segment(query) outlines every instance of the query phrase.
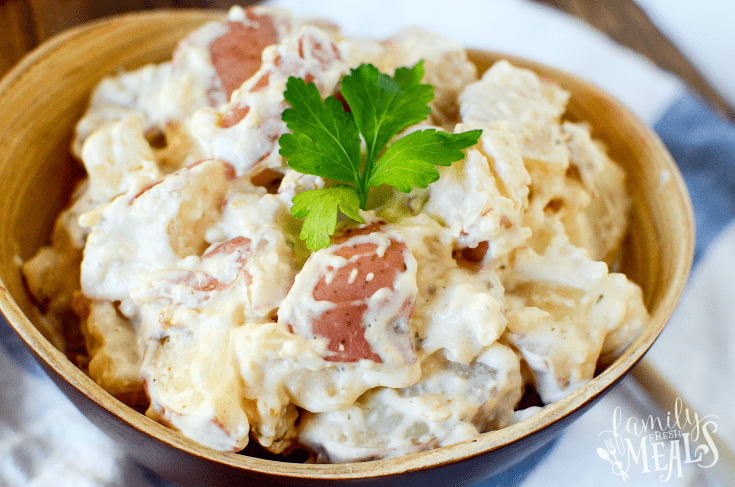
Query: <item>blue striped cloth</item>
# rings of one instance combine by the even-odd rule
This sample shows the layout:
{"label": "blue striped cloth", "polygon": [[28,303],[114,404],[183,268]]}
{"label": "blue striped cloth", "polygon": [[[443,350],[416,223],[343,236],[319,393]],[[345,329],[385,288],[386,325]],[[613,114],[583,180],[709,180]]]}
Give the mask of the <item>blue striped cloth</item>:
{"label": "blue striped cloth", "polygon": [[735,126],[717,117],[694,96],[686,95],[675,102],[657,123],[654,127],[675,159],[683,175],[690,193],[695,214],[697,238],[695,256],[695,264],[713,240],[735,217]]}

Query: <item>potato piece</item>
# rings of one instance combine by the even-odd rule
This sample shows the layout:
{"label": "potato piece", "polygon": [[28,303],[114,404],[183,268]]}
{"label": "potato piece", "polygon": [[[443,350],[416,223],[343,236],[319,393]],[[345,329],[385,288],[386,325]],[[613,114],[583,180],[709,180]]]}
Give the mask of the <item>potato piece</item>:
{"label": "potato piece", "polygon": [[[429,197],[422,210],[450,228],[460,248],[475,248],[482,243],[487,244],[487,260],[503,256],[524,242],[532,232],[522,224],[523,213],[528,203],[528,186],[531,181],[525,168],[514,136],[504,131],[485,129],[477,145],[467,150],[466,158],[440,170],[441,178],[428,187]],[[455,130],[461,132],[474,128],[460,123]]]}
{"label": "potato piece", "polygon": [[192,165],[157,182],[134,186],[124,195],[80,218],[81,223],[92,228],[85,247],[81,270],[82,291],[90,298],[114,301],[125,301],[151,271],[175,266],[178,260],[189,255],[200,255],[206,247],[205,232],[219,217],[231,171],[227,164],[220,161],[208,160]]}
{"label": "potato piece", "polygon": [[422,59],[424,63],[424,76],[422,82],[434,86],[435,97],[431,104],[432,111],[431,116],[435,124],[449,128],[459,121],[459,113],[457,99],[460,92],[470,83],[477,79],[477,70],[475,64],[468,60],[466,50],[459,42],[417,27],[413,27],[401,30],[384,41],[386,52],[385,56],[377,65],[381,71],[392,73],[397,67],[411,67]]}
{"label": "potato piece", "polygon": [[561,136],[559,121],[566,108],[570,94],[551,82],[541,79],[533,71],[514,67],[508,61],[502,60],[497,62],[485,72],[480,80],[469,85],[459,97],[461,121],[470,124],[492,127],[499,122],[507,122],[511,132],[517,136],[523,159],[538,161],[542,164],[560,168],[564,171],[569,164],[568,155]]}
{"label": "potato piece", "polygon": [[211,246],[201,257],[191,257],[175,268],[161,270],[148,274],[146,283],[130,297],[140,309],[141,334],[145,342],[145,358],[142,368],[151,402],[147,415],[173,426],[201,443],[219,449],[237,451],[246,446],[251,424],[261,444],[270,446],[290,431],[296,418],[294,407],[285,405],[264,415],[259,412],[256,401],[247,398],[244,384],[238,370],[235,342],[238,333],[268,322],[275,307],[285,296],[293,280],[295,272],[289,261],[290,253],[282,234],[272,227],[265,227],[252,234],[238,236]]}
{"label": "potato piece", "polygon": [[259,70],[238,89],[233,93],[231,101],[218,110],[204,108],[193,115],[190,125],[201,151],[205,156],[223,160],[232,164],[238,176],[256,174],[266,168],[281,168],[285,166],[278,152],[278,138],[288,130],[280,115],[287,106],[283,96],[289,76],[299,77],[316,84],[323,96],[332,94],[347,69],[335,40],[329,33],[312,26],[305,26],[283,39],[280,43],[266,48],[263,54],[263,62]]}
{"label": "potato piece", "polygon": [[85,338],[90,359],[88,369],[89,376],[105,390],[123,402],[133,407],[144,408],[148,402],[141,373],[142,355],[142,340],[132,322],[121,315],[110,301],[92,301],[80,295],[75,300],[74,310],[82,317],[82,332]]}
{"label": "potato piece", "polygon": [[522,383],[518,359],[512,351],[498,342],[485,349],[470,365],[450,362],[440,350],[422,361],[422,377],[416,384],[402,389],[376,388],[366,392],[351,407],[338,411],[314,414],[305,412],[299,425],[299,441],[318,453],[317,461],[342,462],[361,461],[392,457],[413,453],[476,437],[482,432],[505,427],[513,421],[513,407],[521,399]]}
{"label": "potato piece", "polygon": [[585,250],[572,245],[557,220],[555,233],[549,229],[544,251],[540,253],[530,248],[519,249],[510,260],[503,279],[506,289],[507,328],[502,340],[519,351],[532,378],[532,382],[544,403],[550,403],[560,399],[593,378],[600,354],[609,361],[632,341],[648,320],[648,314],[644,306],[640,288],[621,274],[609,273],[606,263],[592,261]]}

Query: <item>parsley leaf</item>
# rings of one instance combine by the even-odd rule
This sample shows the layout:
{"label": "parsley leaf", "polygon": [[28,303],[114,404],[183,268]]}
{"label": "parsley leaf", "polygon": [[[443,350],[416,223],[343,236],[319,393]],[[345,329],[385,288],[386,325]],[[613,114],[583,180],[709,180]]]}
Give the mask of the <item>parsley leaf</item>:
{"label": "parsley leaf", "polygon": [[365,221],[358,215],[359,205],[359,198],[353,187],[345,185],[340,185],[332,187],[305,191],[294,196],[291,211],[292,215],[297,218],[305,218],[299,238],[306,241],[308,248],[314,251],[328,246],[330,242],[329,235],[334,234],[339,209],[349,217],[361,223]]}
{"label": "parsley leaf", "polygon": [[290,167],[299,172],[338,180],[356,185],[360,185],[361,149],[359,134],[350,114],[344,112],[342,103],[333,97],[328,97],[324,105],[317,87],[312,83],[306,84],[303,79],[290,77],[286,83],[285,100],[293,107],[283,112],[282,119],[293,133],[285,133],[279,138],[280,155],[287,159]]}
{"label": "parsley leaf", "polygon": [[428,129],[420,131],[413,132],[399,139],[390,146],[381,157],[373,169],[373,174],[370,181],[372,186],[377,186],[381,184],[388,184],[403,192],[407,193],[411,191],[413,186],[425,188],[431,183],[439,179],[439,173],[433,165],[448,166],[464,157],[463,149],[476,144],[482,130],[475,130],[457,134],[450,134],[432,129]]}
{"label": "parsley leaf", "polygon": [[[393,77],[381,72],[372,64],[362,64],[341,80],[341,92],[351,111],[346,112],[341,102],[331,95],[323,103],[316,85],[294,77],[288,79],[283,97],[292,107],[283,111],[282,118],[291,132],[279,137],[280,152],[293,170],[345,183],[331,187],[303,192],[294,197],[291,212],[296,218],[305,218],[300,236],[312,251],[328,246],[336,227],[339,211],[357,221],[364,222],[357,210],[365,209],[369,190],[374,186],[388,184],[403,192],[410,192],[414,186],[424,187],[440,178],[435,165],[448,166],[464,157],[463,150],[476,144],[482,131],[478,130],[455,134],[429,129],[408,134],[386,148],[391,139],[408,127],[425,120],[430,112],[429,104],[434,96],[432,85],[420,83],[424,73],[422,61],[411,68],[398,68]],[[361,145],[364,139],[366,149],[363,157]]]}
{"label": "parsley leaf", "polygon": [[[423,76],[423,62],[421,61],[412,68],[400,68],[396,70],[395,79],[378,71],[376,67],[370,64],[363,64],[341,80],[341,92],[352,111],[357,128],[364,138],[366,146],[366,162],[374,161],[379,151],[397,134],[403,129],[426,119],[430,112],[428,105],[434,97],[433,86],[420,83]],[[372,174],[368,172],[363,184],[368,183]],[[366,193],[369,186],[360,189]],[[370,169],[369,164],[365,169]]]}

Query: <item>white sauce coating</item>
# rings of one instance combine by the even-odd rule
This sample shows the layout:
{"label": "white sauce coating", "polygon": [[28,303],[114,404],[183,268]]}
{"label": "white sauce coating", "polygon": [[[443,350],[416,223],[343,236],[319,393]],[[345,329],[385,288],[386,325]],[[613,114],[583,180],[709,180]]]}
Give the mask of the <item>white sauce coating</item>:
{"label": "white sauce coating", "polygon": [[513,407],[520,398],[521,373],[518,360],[511,349],[495,342],[467,366],[452,362],[439,351],[422,361],[422,378],[410,387],[400,389],[386,388],[372,389],[361,397],[350,407],[333,412],[318,414],[305,413],[299,439],[320,453],[316,461],[347,462],[392,457],[421,451],[476,437],[483,431],[501,428],[513,422]]}
{"label": "white sauce coating", "polygon": [[259,71],[234,92],[229,104],[224,106],[221,111],[210,109],[199,110],[191,119],[191,130],[206,157],[218,158],[229,162],[234,166],[238,175],[250,174],[259,169],[275,167],[280,168],[283,164],[278,152],[277,140],[286,130],[285,123],[281,121],[281,113],[288,106],[283,96],[289,76],[312,80],[324,95],[332,93],[343,75],[347,74],[347,66],[342,59],[342,55],[330,34],[316,27],[304,26],[278,44],[268,47],[263,53],[263,63]]}
{"label": "white sauce coating", "polygon": [[[648,319],[640,288],[610,267],[618,260],[630,205],[623,172],[583,125],[562,120],[569,93],[530,72],[499,61],[479,81],[462,45],[419,29],[407,29],[382,42],[346,38],[327,24],[310,25],[281,10],[234,8],[222,22],[209,23],[180,42],[173,61],[106,78],[93,93],[89,110],[78,124],[74,150],[89,174],[57,221],[51,243],[22,266],[29,288],[46,309],[37,319],[56,345],[62,348],[61,317],[72,308],[80,316],[89,354],[88,374],[110,393],[206,446],[227,451],[241,451],[251,438],[276,454],[306,446],[315,461],[350,462],[401,455],[462,441],[522,420],[541,408],[515,410],[527,387],[533,387],[545,405],[561,398],[591,379],[597,366],[612,361],[628,346]],[[291,170],[278,153],[278,137],[285,132],[283,91],[289,75],[313,80],[324,97],[334,94],[347,70],[369,61],[388,73],[424,58],[425,81],[435,85],[432,119],[403,132],[432,127],[453,132],[483,129],[480,141],[427,188],[404,195],[384,186],[371,194],[371,210],[360,212],[366,224],[342,223],[330,246],[312,254],[299,238],[302,223],[289,214],[293,195],[333,183]],[[275,43],[264,48],[253,74],[227,97],[228,73],[219,71],[215,43],[271,27]]]}

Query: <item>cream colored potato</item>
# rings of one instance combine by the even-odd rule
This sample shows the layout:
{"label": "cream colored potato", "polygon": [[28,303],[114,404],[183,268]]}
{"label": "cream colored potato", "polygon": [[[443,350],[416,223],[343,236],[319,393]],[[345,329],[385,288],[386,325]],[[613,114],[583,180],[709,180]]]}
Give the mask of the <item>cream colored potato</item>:
{"label": "cream colored potato", "polygon": [[423,59],[424,64],[424,75],[423,82],[433,85],[435,89],[435,97],[431,104],[432,110],[431,116],[435,124],[450,128],[457,122],[459,113],[457,99],[461,91],[470,83],[477,79],[477,70],[474,64],[468,60],[466,52],[462,45],[456,41],[417,27],[402,29],[384,42],[385,54],[377,66],[383,71],[392,73],[397,67],[412,66]]}
{"label": "cream colored potato", "polygon": [[648,315],[643,305],[639,287],[629,281],[622,274],[609,273],[606,263],[591,260],[584,249],[573,246],[563,231],[562,225],[557,221],[548,231],[543,251],[539,252],[529,247],[518,250],[504,269],[502,279],[506,287],[506,308],[509,324],[502,339],[519,351],[532,378],[532,383],[544,402],[548,404],[561,398],[593,378],[600,353],[622,350],[632,340],[647,321]]}
{"label": "cream colored potato", "polygon": [[[422,211],[436,218],[451,229],[459,246],[473,248],[483,243],[488,245],[488,259],[501,257],[524,242],[532,232],[522,224],[523,213],[528,203],[528,186],[530,179],[521,159],[515,136],[506,131],[485,129],[477,146],[467,150],[466,158],[440,170],[441,176],[439,180],[428,187],[429,197]],[[454,131],[463,132],[478,127],[458,124]]]}
{"label": "cream colored potato", "polygon": [[220,161],[208,160],[188,167],[155,182],[137,182],[127,193],[83,216],[79,221],[92,230],[87,238],[81,270],[81,290],[89,297],[114,301],[127,301],[131,293],[140,286],[147,274],[156,270],[174,267],[179,260],[190,255],[200,255],[207,246],[204,233],[219,217],[226,190],[229,166]]}
{"label": "cream colored potato", "polygon": [[404,219],[399,226],[402,236],[418,262],[418,272],[417,277],[418,291],[412,323],[415,335],[415,347],[418,358],[422,359],[440,349],[446,350],[448,358],[455,362],[468,363],[499,337],[505,327],[505,317],[502,312],[503,290],[499,280],[489,269],[483,272],[473,272],[459,266],[452,254],[456,241],[451,229],[442,226],[422,213],[418,217]]}
{"label": "cream colored potato", "polygon": [[83,319],[81,328],[86,340],[90,360],[88,367],[90,377],[107,391],[124,402],[138,405],[146,402],[143,380],[141,373],[143,342],[134,323],[122,316],[110,301],[92,301],[80,296],[75,304],[74,308]]}
{"label": "cream colored potato", "polygon": [[570,212],[563,217],[566,229],[573,243],[587,249],[593,259],[604,260],[610,264],[614,263],[627,228],[627,220],[619,215],[627,215],[632,204],[625,188],[625,175],[623,170],[608,157],[602,144],[592,139],[588,128],[583,125],[566,122],[562,124],[562,131],[570,156],[570,164],[576,168],[579,174],[572,173],[571,177],[579,178],[583,186],[591,196],[589,204],[578,213]]}
{"label": "cream colored potato", "polygon": [[[268,316],[285,296],[296,272],[289,262],[289,250],[281,233],[271,228],[265,228],[213,245],[200,257],[191,256],[175,267],[148,274],[147,282],[131,294],[131,298],[140,310],[140,333],[145,341],[145,358],[143,369],[151,402],[148,415],[172,425],[186,434],[213,448],[237,451],[247,445],[251,417],[263,444],[270,445],[281,431],[263,432],[262,420],[258,421],[255,401],[246,398],[236,362],[235,338],[240,327],[249,328],[268,321]],[[296,419],[286,404],[284,410],[276,412],[276,423],[283,418]]]}
{"label": "cream colored potato", "polygon": [[480,80],[468,86],[459,97],[461,119],[464,123],[481,124],[492,127],[496,122],[507,122],[511,132],[517,136],[523,159],[536,160],[546,165],[555,166],[564,169],[568,166],[568,155],[563,144],[559,122],[569,98],[569,93],[550,82],[542,80],[530,70],[516,68],[506,61],[499,61],[483,74]]}
{"label": "cream colored potato", "polygon": [[367,392],[348,408],[328,413],[305,413],[299,425],[299,436],[302,442],[320,453],[316,461],[345,462],[361,461],[409,454],[476,437],[482,432],[507,426],[513,421],[513,405],[519,401],[522,391],[522,383],[518,357],[508,348],[496,342],[485,349],[468,365],[453,363],[445,357],[442,351],[437,351],[422,361],[422,378],[413,385],[404,389],[376,388]]}

